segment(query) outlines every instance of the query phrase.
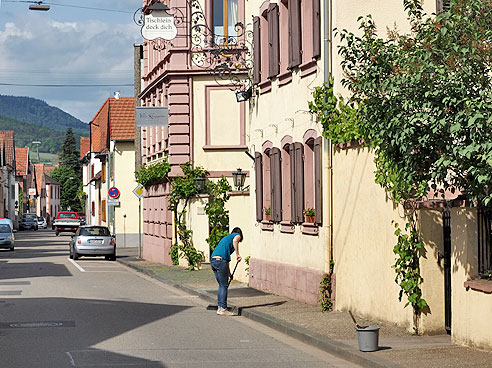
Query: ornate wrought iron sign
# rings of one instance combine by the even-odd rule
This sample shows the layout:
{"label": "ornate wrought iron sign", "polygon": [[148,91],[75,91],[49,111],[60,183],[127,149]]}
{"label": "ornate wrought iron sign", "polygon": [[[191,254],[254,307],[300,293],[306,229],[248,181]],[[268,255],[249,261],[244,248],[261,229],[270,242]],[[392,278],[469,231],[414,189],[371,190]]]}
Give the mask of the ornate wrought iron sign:
{"label": "ornate wrought iron sign", "polygon": [[[231,90],[238,92],[246,92],[251,93],[253,64],[253,32],[241,22],[236,23],[233,30],[233,35],[224,36],[216,35],[208,23],[199,0],[186,0],[191,12],[188,23],[189,27],[179,29],[189,29],[190,35],[179,35],[190,38],[191,60],[193,66],[204,70],[214,77],[217,84],[229,86]],[[166,43],[175,38],[178,32],[177,28],[184,20],[184,14],[178,8],[170,8],[158,0],[142,14],[142,7],[134,13],[134,22],[142,27],[142,37],[153,44],[154,49],[161,50],[166,49]]]}

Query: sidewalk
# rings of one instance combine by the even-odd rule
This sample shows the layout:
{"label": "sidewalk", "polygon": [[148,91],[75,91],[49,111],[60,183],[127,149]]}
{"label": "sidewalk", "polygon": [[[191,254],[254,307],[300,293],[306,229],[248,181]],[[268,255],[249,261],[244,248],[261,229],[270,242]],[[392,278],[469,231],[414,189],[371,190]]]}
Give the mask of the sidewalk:
{"label": "sidewalk", "polygon": [[[492,367],[492,353],[470,348],[453,345],[448,335],[428,336],[412,336],[403,329],[391,324],[365,320],[356,316],[358,323],[362,325],[370,325],[379,324],[380,328],[379,342],[380,350],[376,352],[364,353],[359,351],[354,324],[347,312],[321,312],[319,306],[309,305],[283,297],[262,292],[234,281],[229,288],[228,301],[229,307],[235,307],[241,316],[251,319],[347,360],[365,367],[377,368],[384,367],[406,367],[410,368],[443,367]],[[152,263],[132,257],[117,258],[119,262],[135,269],[165,283],[195,295],[212,304],[216,304],[217,285],[213,273],[206,264],[203,270],[191,272],[179,267],[170,267]]]}

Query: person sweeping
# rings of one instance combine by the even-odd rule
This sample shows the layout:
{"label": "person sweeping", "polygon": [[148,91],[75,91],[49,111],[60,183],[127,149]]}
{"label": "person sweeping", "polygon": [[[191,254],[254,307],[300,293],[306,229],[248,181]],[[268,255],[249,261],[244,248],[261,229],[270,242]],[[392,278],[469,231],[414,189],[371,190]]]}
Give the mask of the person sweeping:
{"label": "person sweeping", "polygon": [[235,314],[227,310],[227,296],[229,283],[233,276],[230,271],[229,265],[231,260],[231,254],[236,252],[236,259],[238,263],[242,259],[239,253],[239,244],[243,239],[243,235],[241,230],[239,227],[235,227],[230,234],[222,238],[211,255],[211,267],[214,273],[219,286],[217,296],[218,305],[217,314],[219,315],[232,316]]}

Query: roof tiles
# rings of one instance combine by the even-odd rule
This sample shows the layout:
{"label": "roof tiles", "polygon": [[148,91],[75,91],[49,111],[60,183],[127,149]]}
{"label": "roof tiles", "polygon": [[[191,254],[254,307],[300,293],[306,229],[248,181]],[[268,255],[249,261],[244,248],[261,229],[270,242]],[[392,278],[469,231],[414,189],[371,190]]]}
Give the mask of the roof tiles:
{"label": "roof tiles", "polygon": [[24,147],[26,148],[15,148],[16,164],[16,175],[20,176],[24,176],[27,175],[29,163],[29,147]]}

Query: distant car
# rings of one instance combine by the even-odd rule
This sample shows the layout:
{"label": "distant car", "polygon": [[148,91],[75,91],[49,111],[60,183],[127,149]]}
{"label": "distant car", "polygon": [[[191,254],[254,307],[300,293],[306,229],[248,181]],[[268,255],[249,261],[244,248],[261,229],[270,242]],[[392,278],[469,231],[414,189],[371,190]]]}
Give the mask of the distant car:
{"label": "distant car", "polygon": [[38,228],[46,229],[47,228],[47,224],[45,218],[42,216],[38,216],[37,219]]}
{"label": "distant car", "polygon": [[9,251],[14,251],[15,242],[15,238],[14,234],[17,230],[12,229],[12,223],[10,219],[0,219],[0,248],[7,248],[11,250]]}
{"label": "distant car", "polygon": [[62,232],[75,232],[78,230],[81,221],[77,212],[69,211],[59,211],[54,222],[55,233],[57,236]]}
{"label": "distant car", "polygon": [[20,229],[25,230],[38,230],[37,216],[36,215],[28,214],[24,214],[22,217],[19,225]]}
{"label": "distant car", "polygon": [[81,256],[105,256],[106,259],[114,261],[116,258],[116,245],[114,237],[111,234],[107,226],[80,226],[79,228],[73,236],[70,242],[70,258],[76,260]]}

